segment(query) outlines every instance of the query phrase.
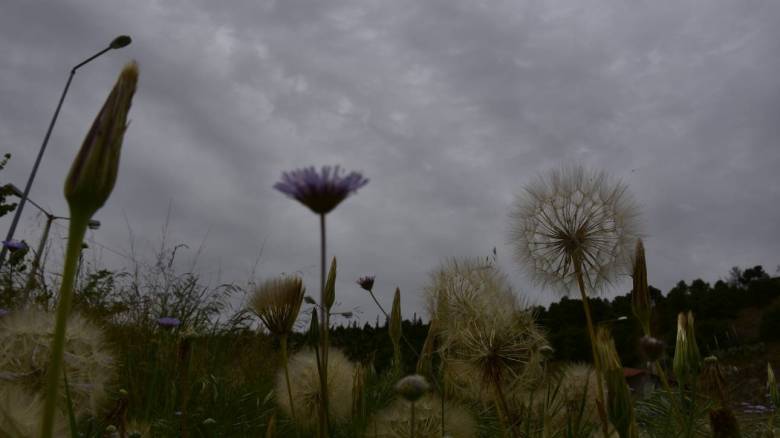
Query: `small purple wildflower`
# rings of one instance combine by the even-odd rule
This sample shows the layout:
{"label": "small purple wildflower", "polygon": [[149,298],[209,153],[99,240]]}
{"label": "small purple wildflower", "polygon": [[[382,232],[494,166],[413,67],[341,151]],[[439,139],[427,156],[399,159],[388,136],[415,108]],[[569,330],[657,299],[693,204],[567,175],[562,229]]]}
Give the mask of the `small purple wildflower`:
{"label": "small purple wildflower", "polygon": [[157,319],[157,322],[160,327],[164,328],[169,329],[177,327],[182,323],[179,319],[172,317],[162,317]]}
{"label": "small purple wildflower", "polygon": [[281,181],[275,184],[274,188],[288,196],[299,201],[318,214],[326,214],[332,210],[352,193],[367,184],[369,180],[363,177],[361,173],[352,172],[342,178],[339,174],[339,166],[323,166],[320,174],[313,166],[282,173]]}
{"label": "small purple wildflower", "polygon": [[24,250],[28,249],[28,245],[24,241],[14,240],[9,240],[5,241],[2,241],[3,246],[5,246],[9,251],[13,252],[19,250]]}
{"label": "small purple wildflower", "polygon": [[0,309],[0,317],[2,317],[8,315],[10,312],[8,310],[1,308]]}
{"label": "small purple wildflower", "polygon": [[375,279],[375,276],[364,276],[359,278],[356,282],[361,288],[365,290],[370,292],[372,291]]}

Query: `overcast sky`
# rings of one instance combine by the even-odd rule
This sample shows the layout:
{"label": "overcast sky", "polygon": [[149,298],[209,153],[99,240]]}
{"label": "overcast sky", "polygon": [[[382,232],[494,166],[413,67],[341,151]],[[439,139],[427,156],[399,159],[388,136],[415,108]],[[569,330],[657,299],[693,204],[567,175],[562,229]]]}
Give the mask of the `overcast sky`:
{"label": "overcast sky", "polygon": [[[262,248],[255,279],[299,270],[314,296],[318,292],[319,240],[317,216],[272,188],[283,171],[303,166],[333,164],[363,172],[371,182],[328,216],[329,252],[340,260],[337,299],[345,310],[360,307],[362,320],[373,321],[377,310],[353,281],[362,274],[375,273],[378,297],[389,307],[394,287],[402,289],[405,316],[422,311],[421,291],[432,271],[447,257],[487,256],[495,245],[500,263],[520,293],[541,304],[559,298],[526,282],[508,244],[509,210],[515,195],[538,174],[572,161],[606,171],[626,182],[642,209],[650,282],[665,292],[678,281],[700,277],[711,282],[727,275],[730,267],[761,264],[772,274],[780,260],[780,3],[772,0],[510,0],[407,0],[75,1],[4,0],[0,15],[0,151],[14,154],[0,179],[23,188],[70,68],[97,51],[119,34],[132,35],[132,45],[106,54],[82,68],[75,77],[29,197],[59,215],[68,215],[61,188],[72,159],[123,64],[135,58],[141,70],[115,191],[95,218],[103,222],[87,257],[118,270],[132,263],[108,250],[129,254],[131,226],[137,258],[151,262],[171,205],[168,242],[189,244],[178,255],[190,262],[204,241],[197,268],[206,281],[247,283]],[[17,236],[36,244],[44,219],[28,204]],[[65,223],[53,230],[52,261],[61,257]],[[0,219],[4,236],[12,215]],[[631,287],[624,281],[616,290],[626,293]]]}

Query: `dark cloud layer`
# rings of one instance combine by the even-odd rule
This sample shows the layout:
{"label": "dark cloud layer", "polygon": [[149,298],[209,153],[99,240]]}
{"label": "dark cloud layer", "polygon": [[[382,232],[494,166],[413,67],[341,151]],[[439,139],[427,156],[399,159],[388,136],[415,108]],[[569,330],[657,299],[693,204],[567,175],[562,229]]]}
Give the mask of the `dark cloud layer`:
{"label": "dark cloud layer", "polygon": [[[133,35],[133,45],[95,60],[77,73],[30,197],[58,214],[67,214],[61,186],[71,160],[122,64],[132,58],[141,64],[141,76],[115,193],[98,216],[104,225],[93,240],[123,254],[129,253],[128,224],[140,256],[152,257],[170,204],[169,240],[190,244],[189,257],[205,241],[197,266],[208,280],[246,282],[262,247],[257,277],[301,270],[311,289],[316,289],[318,270],[317,217],[271,188],[283,170],[306,165],[337,164],[364,172],[372,182],[328,217],[330,252],[340,257],[339,299],[345,307],[359,306],[370,321],[376,313],[369,299],[352,283],[360,274],[375,273],[380,297],[388,302],[395,285],[404,292],[406,314],[422,310],[421,290],[429,272],[448,256],[487,256],[495,245],[500,262],[521,292],[544,304],[555,297],[526,283],[507,243],[508,211],[515,194],[539,173],[573,160],[605,170],[627,182],[642,207],[651,282],[667,291],[677,280],[700,277],[714,282],[733,266],[763,264],[771,273],[779,261],[780,133],[780,27],[780,4],[769,1],[515,1],[333,1],[133,2],[71,0],[59,2],[13,1],[4,5],[0,25],[0,151],[14,154],[1,179],[23,186],[70,67],[121,33]],[[29,206],[19,236],[36,241],[41,220]],[[127,266],[128,261],[106,250],[94,255],[111,268]]]}

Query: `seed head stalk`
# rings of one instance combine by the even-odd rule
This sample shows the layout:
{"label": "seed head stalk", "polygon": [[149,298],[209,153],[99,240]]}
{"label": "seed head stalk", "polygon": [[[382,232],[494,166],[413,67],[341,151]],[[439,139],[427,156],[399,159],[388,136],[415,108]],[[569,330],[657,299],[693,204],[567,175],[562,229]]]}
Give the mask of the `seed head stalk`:
{"label": "seed head stalk", "polygon": [[57,308],[55,330],[53,339],[45,392],[46,396],[41,432],[41,438],[52,438],[54,421],[60,377],[63,369],[62,365],[67,321],[70,311],[76,270],[82,243],[90,217],[79,211],[71,211],[71,216],[63,277]]}
{"label": "seed head stalk", "polygon": [[580,292],[587,323],[591,346],[593,359],[597,377],[597,409],[602,425],[602,430],[605,437],[609,437],[609,427],[606,416],[605,407],[601,369],[599,357],[596,350],[595,339],[595,334],[590,309],[588,296],[585,291],[584,282],[582,276],[581,261],[578,257],[574,257],[574,264],[575,274]]}

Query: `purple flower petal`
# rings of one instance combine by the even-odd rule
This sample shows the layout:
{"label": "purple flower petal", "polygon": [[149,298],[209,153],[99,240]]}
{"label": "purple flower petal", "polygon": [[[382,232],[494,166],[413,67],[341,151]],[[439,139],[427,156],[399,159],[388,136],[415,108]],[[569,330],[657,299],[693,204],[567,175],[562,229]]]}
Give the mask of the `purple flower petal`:
{"label": "purple flower petal", "polygon": [[27,249],[28,245],[24,241],[14,240],[9,240],[5,241],[2,241],[2,243],[8,250],[12,252],[14,251]]}
{"label": "purple flower petal", "polygon": [[182,322],[178,319],[173,317],[162,317],[157,319],[157,322],[160,327],[167,328],[171,328],[178,327],[181,323]]}
{"label": "purple flower petal", "polygon": [[334,167],[324,166],[319,174],[313,166],[282,173],[281,181],[275,183],[274,188],[288,196],[299,201],[318,214],[326,214],[332,210],[352,193],[367,184],[369,180],[365,178],[359,172],[352,172],[343,177],[338,174],[340,169],[338,165]]}

